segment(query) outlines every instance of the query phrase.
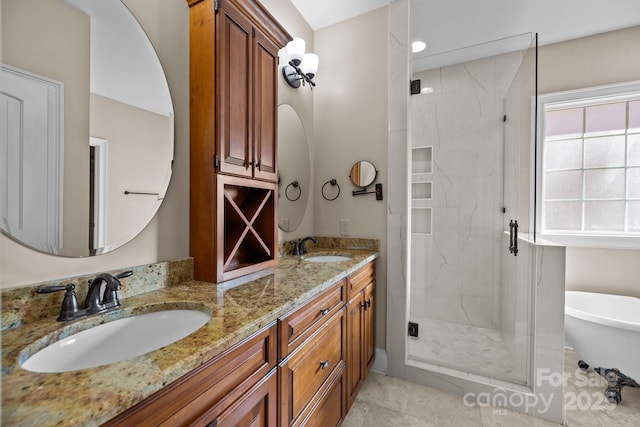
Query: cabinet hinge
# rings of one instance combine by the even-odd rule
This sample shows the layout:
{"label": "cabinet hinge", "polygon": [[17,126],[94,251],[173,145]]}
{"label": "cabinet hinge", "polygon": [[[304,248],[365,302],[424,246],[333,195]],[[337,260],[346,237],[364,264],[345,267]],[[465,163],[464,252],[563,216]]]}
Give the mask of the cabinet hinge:
{"label": "cabinet hinge", "polygon": [[214,154],[213,165],[214,165],[214,169],[217,171],[219,170],[220,162],[219,163],[219,158],[217,154]]}
{"label": "cabinet hinge", "polygon": [[220,0],[214,0],[214,12],[218,12],[220,3]]}

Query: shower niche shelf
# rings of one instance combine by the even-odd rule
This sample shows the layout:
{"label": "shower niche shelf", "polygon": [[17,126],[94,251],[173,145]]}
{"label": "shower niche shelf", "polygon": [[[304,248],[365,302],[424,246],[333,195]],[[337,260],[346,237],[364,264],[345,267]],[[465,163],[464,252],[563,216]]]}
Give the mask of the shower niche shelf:
{"label": "shower niche shelf", "polygon": [[412,194],[411,196],[412,200],[432,200],[432,182],[412,182]]}
{"label": "shower niche shelf", "polygon": [[431,174],[433,171],[433,147],[426,146],[424,147],[416,147],[412,148],[412,174],[416,175],[419,174]]}
{"label": "shower niche shelf", "polygon": [[411,227],[411,232],[414,234],[432,234],[432,208],[416,208],[412,208]]}

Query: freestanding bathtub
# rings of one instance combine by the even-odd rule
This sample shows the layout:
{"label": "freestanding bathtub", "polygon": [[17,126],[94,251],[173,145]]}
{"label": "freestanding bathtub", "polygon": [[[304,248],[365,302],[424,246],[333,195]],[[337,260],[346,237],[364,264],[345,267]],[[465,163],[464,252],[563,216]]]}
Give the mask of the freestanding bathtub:
{"label": "freestanding bathtub", "polygon": [[577,354],[581,360],[579,364],[581,368],[586,369],[591,366],[608,381],[608,386],[605,391],[605,395],[609,401],[617,403],[621,401],[621,389],[625,386],[640,387],[636,380],[640,382],[640,299],[633,297],[574,291],[565,291],[565,331]]}

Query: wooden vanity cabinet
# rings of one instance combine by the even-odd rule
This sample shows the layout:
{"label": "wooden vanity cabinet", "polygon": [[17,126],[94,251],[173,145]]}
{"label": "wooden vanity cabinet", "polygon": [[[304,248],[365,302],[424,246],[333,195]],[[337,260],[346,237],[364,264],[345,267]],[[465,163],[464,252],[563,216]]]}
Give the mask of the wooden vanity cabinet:
{"label": "wooden vanity cabinet", "polygon": [[347,279],[349,302],[347,306],[347,347],[346,352],[347,370],[346,375],[347,397],[348,401],[347,408],[351,407],[375,360],[375,265],[373,261],[354,273]]}
{"label": "wooden vanity cabinet", "polygon": [[374,358],[374,311],[375,265],[373,261],[345,279],[339,281],[261,330],[180,378],[108,422],[106,426],[138,426],[142,425],[167,426],[308,426],[327,427],[340,425],[372,366]]}
{"label": "wooden vanity cabinet", "polygon": [[277,422],[277,373],[276,369],[277,347],[277,326],[273,325],[263,329],[170,384],[105,424],[105,426],[130,426],[135,427],[143,425],[168,426],[244,425],[249,426],[274,426]]}
{"label": "wooden vanity cabinet", "polygon": [[190,253],[194,260],[194,276],[198,280],[218,283],[277,265],[277,146],[277,105],[278,51],[292,38],[256,0],[187,0],[190,10]]}

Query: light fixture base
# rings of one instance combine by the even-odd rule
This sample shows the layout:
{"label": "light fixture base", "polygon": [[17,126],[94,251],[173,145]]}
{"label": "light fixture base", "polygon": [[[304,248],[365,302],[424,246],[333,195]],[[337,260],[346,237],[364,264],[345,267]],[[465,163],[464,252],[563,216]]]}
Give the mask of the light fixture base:
{"label": "light fixture base", "polygon": [[287,83],[293,88],[300,88],[300,77],[296,71],[295,68],[290,65],[286,65],[282,67],[282,73]]}

